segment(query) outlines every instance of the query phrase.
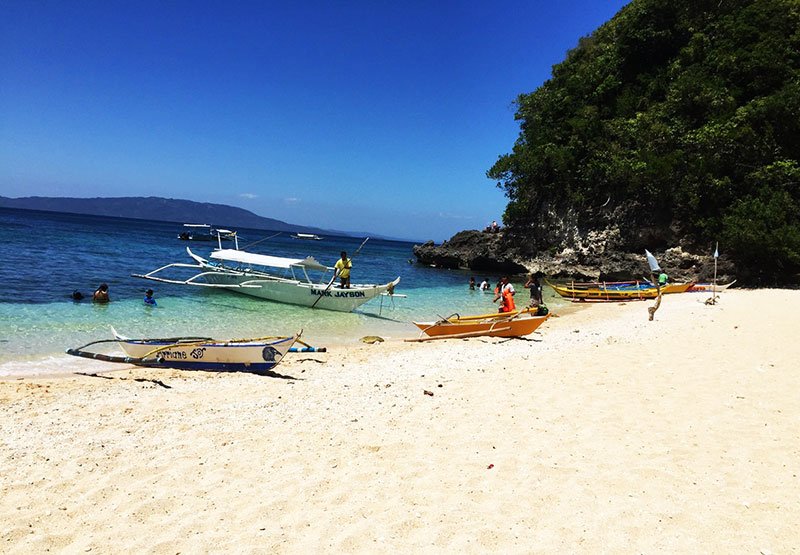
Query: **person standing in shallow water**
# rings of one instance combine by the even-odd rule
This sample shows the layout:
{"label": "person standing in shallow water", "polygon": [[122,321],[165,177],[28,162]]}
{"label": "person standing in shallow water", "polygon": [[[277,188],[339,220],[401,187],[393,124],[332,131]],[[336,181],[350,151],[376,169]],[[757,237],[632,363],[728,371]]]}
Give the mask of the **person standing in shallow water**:
{"label": "person standing in shallow water", "polygon": [[475,278],[474,277],[470,277],[469,284],[469,289],[471,290],[475,290],[476,284]]}
{"label": "person standing in shallow water", "polygon": [[543,302],[542,287],[536,274],[530,274],[528,281],[524,285],[524,287],[530,289],[530,306],[535,308],[544,303]]}
{"label": "person standing in shallow water", "polygon": [[157,303],[153,296],[154,293],[152,289],[148,289],[145,294],[145,296],[143,300],[144,304],[150,306],[157,306]]}
{"label": "person standing in shallow water", "polygon": [[93,302],[98,303],[106,303],[110,302],[110,300],[108,292],[109,288],[106,283],[102,283],[94,293],[92,298]]}

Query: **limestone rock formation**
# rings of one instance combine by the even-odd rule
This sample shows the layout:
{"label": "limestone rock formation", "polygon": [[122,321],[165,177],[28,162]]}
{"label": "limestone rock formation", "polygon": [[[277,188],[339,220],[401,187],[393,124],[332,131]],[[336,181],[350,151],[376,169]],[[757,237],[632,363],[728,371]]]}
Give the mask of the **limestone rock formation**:
{"label": "limestone rock formation", "polygon": [[[595,230],[582,234],[577,232],[569,234],[574,246],[550,249],[546,252],[532,252],[524,239],[501,232],[493,233],[472,230],[460,232],[438,246],[432,241],[414,247],[413,251],[419,263],[441,268],[457,268],[486,271],[495,274],[518,274],[538,272],[555,279],[572,279],[580,281],[613,281],[634,280],[650,276],[643,248],[638,253],[622,248],[618,229],[612,227],[601,230]],[[714,274],[714,260],[712,254],[698,254],[677,246],[670,248],[650,248],[671,278],[677,281],[710,281]],[[735,278],[735,268],[727,257],[723,256],[718,259],[718,280],[725,281]],[[642,239],[648,234],[642,231]]]}
{"label": "limestone rock formation", "polygon": [[419,263],[439,268],[445,268],[454,269],[459,268],[512,274],[526,272],[526,267],[517,261],[514,254],[504,245],[504,234],[500,232],[492,232],[472,230],[460,231],[450,239],[437,246],[433,241],[429,241],[422,245],[415,245],[413,251]]}

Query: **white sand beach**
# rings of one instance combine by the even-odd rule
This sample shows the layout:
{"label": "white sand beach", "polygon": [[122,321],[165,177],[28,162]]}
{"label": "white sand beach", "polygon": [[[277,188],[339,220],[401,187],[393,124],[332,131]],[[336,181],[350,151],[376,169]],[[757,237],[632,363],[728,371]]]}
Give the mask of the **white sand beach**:
{"label": "white sand beach", "polygon": [[[329,352],[291,355],[276,369],[291,380],[252,375],[144,369],[126,366],[98,377],[10,379],[0,382],[0,552],[24,554],[49,552],[260,553],[493,552],[792,553],[800,549],[800,290],[728,290],[716,306],[705,306],[706,294],[667,295],[653,322],[647,320],[647,303],[596,304],[550,320],[526,340],[477,339],[332,347]],[[109,366],[87,360],[87,373]]]}

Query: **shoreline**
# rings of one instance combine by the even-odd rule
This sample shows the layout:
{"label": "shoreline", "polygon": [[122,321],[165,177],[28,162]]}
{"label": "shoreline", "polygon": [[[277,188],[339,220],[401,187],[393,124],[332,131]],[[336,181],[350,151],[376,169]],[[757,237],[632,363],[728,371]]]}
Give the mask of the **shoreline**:
{"label": "shoreline", "polygon": [[405,550],[526,551],[662,551],[789,552],[800,542],[794,522],[800,521],[800,408],[798,404],[800,347],[794,338],[800,295],[796,290],[728,290],[716,306],[704,306],[705,294],[666,295],[652,323],[647,321],[648,302],[593,304],[550,320],[525,340],[493,338],[330,346],[328,353],[295,353],[275,369],[285,380],[251,374],[122,368],[99,377],[27,378],[0,381],[0,416],[5,424],[0,460],[0,543],[9,554],[51,550],[151,551],[266,550],[277,553]]}
{"label": "shoreline", "polygon": [[[367,336],[380,336],[387,342],[395,342],[419,336],[419,331],[405,315],[382,316],[372,313],[354,313],[349,315],[358,317],[361,321],[354,325],[351,321],[338,335],[332,335],[330,322],[326,322],[321,326],[308,322],[287,327],[280,331],[270,327],[277,335],[293,329],[303,329],[304,333],[301,339],[315,346],[337,349],[353,349],[363,344],[361,338]],[[68,377],[76,371],[82,371],[85,363],[94,364],[88,359],[79,359],[64,354],[66,347],[75,347],[95,340],[111,338],[110,328],[83,335],[55,351],[16,356],[0,353],[0,381],[23,379]],[[567,301],[553,296],[549,305],[554,313],[566,315],[582,309],[584,305]],[[109,325],[130,337],[139,337],[143,335],[129,331],[123,318]],[[495,303],[459,311],[473,314],[493,312],[497,308]],[[202,335],[195,324],[194,331],[172,329],[160,336],[174,337],[181,334]],[[235,337],[251,337],[252,333],[239,330],[232,333],[216,333],[212,335],[220,339]],[[416,320],[427,320],[438,317],[433,310],[417,316]],[[322,312],[318,313],[322,318],[331,319],[340,313]],[[47,368],[54,366],[67,369],[57,372],[50,372]],[[111,372],[124,367],[117,364],[104,371]],[[528,292],[523,290],[521,300],[528,301]],[[100,363],[99,372],[110,365]],[[148,338],[154,335],[145,333]],[[284,308],[291,305],[279,305]]]}

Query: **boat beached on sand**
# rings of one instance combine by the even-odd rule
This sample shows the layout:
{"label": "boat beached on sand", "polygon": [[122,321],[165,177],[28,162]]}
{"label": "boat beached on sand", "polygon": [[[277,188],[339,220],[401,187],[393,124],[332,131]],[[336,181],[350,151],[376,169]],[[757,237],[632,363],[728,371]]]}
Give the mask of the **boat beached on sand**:
{"label": "boat beached on sand", "polygon": [[[75,349],[67,349],[66,354],[110,362],[131,364],[149,367],[195,370],[262,372],[271,370],[280,362],[301,334],[288,337],[267,337],[254,339],[222,340],[199,337],[190,337],[147,339],[131,339],[120,335],[112,328],[114,339],[95,341]],[[127,356],[115,356],[86,350],[89,346],[115,342]]]}
{"label": "boat beached on sand", "polygon": [[[650,282],[585,283],[575,283],[561,285],[545,282],[561,296],[574,301],[613,302],[652,299],[658,297],[658,288]],[[693,282],[687,283],[673,283],[660,287],[662,294],[681,293],[685,292],[693,286]]]}
{"label": "boat beached on sand", "polygon": [[700,283],[696,283],[690,288],[689,288],[688,292],[721,292],[726,290],[734,284],[737,280],[734,280],[726,284]]}
{"label": "boat beached on sand", "polygon": [[[320,263],[310,256],[303,259],[278,257],[239,250],[237,239],[235,249],[216,249],[206,259],[185,248],[194,264],[174,263],[163,266],[146,274],[132,274],[133,276],[158,282],[228,290],[271,301],[330,310],[348,312],[380,295],[392,295],[401,278],[382,284],[353,284],[348,288],[341,288],[334,285],[333,280],[326,277],[335,269]],[[195,274],[186,279],[161,276],[194,269]],[[318,274],[316,281],[311,277]]]}
{"label": "boat beached on sand", "polygon": [[[528,335],[534,331],[547,320],[550,314],[537,315],[537,309],[524,309],[519,311],[507,313],[494,313],[470,316],[462,316],[455,314],[434,322],[413,322],[421,331],[420,338],[407,340],[408,341],[425,341],[435,339],[460,338],[485,336],[496,337],[519,337]],[[423,333],[429,337],[422,337]]]}

